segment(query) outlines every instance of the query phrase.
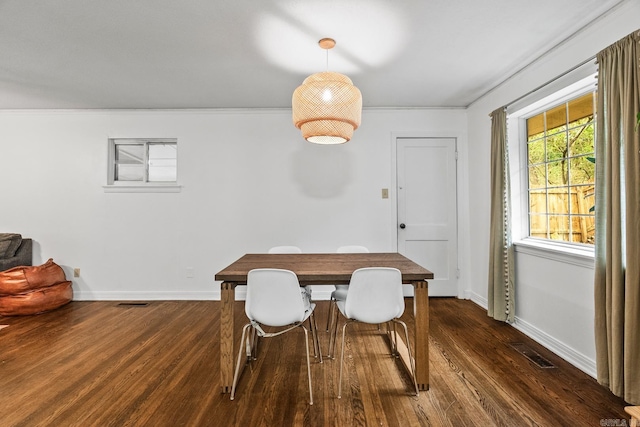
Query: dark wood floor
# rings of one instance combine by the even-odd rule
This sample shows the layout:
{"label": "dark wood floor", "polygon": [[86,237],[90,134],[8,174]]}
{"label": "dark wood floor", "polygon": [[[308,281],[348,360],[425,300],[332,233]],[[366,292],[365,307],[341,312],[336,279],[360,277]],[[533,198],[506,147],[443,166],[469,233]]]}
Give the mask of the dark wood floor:
{"label": "dark wood floor", "polygon": [[[155,301],[146,306],[122,306],[115,302],[74,302],[56,311],[32,317],[0,317],[0,340],[0,426],[11,426],[419,426],[599,426],[606,422],[626,420],[623,402],[591,378],[505,324],[491,320],[481,308],[468,301],[452,299],[431,299],[430,390],[413,397],[409,380],[398,361],[388,355],[386,344],[376,327],[358,324],[348,341],[347,376],[341,400],[336,399],[338,371],[337,359],[313,364],[314,406],[309,406],[302,330],[262,341],[258,360],[244,370],[235,401],[220,393],[218,336],[220,317],[220,302]],[[511,342],[525,343],[557,367],[542,369],[513,348]],[[238,337],[245,320],[242,301],[236,304]],[[324,325],[328,302],[318,302],[318,326]],[[321,346],[328,347],[327,333],[320,332]],[[410,322],[409,309],[404,317]]]}

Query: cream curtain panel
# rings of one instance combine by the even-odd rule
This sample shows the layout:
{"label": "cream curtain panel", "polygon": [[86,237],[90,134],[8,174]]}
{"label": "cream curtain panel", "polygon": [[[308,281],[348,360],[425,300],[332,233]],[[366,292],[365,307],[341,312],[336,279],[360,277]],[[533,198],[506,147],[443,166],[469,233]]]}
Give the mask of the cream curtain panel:
{"label": "cream curtain panel", "polygon": [[596,176],[595,315],[596,359],[598,381],[631,404],[640,404],[640,148],[639,135],[635,128],[636,116],[640,110],[640,31],[637,31],[600,52],[597,57],[599,66],[598,77],[597,125],[596,157],[597,161]]}
{"label": "cream curtain panel", "polygon": [[510,219],[511,214],[510,209],[509,165],[508,158],[506,115],[505,108],[500,108],[491,113],[491,199],[490,232],[489,270],[488,285],[488,315],[498,320],[510,322],[514,321],[513,256],[513,249],[511,240]]}

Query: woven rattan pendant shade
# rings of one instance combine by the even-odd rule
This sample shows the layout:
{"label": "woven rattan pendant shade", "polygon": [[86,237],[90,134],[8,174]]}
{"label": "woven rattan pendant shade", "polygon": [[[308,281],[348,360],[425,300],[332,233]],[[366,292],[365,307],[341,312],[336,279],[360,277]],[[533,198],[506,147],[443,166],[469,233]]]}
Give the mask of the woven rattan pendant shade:
{"label": "woven rattan pendant shade", "polygon": [[308,141],[320,144],[340,144],[350,140],[354,130],[358,128],[361,122],[362,98],[360,90],[354,86],[350,78],[342,74],[328,71],[313,74],[305,79],[302,84],[294,91],[292,99],[293,122],[301,131],[304,138]]}

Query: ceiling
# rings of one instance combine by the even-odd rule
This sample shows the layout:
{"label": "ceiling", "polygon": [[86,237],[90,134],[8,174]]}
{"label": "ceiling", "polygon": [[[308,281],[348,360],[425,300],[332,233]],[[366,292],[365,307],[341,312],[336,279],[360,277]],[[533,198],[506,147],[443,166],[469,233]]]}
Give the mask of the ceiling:
{"label": "ceiling", "polygon": [[[465,107],[501,82],[617,4],[620,0],[195,0],[0,0],[0,109],[81,108],[290,108],[292,91],[311,73],[328,70],[347,74],[363,94],[363,107]],[[338,44],[328,54],[316,44],[323,37],[333,37]]]}

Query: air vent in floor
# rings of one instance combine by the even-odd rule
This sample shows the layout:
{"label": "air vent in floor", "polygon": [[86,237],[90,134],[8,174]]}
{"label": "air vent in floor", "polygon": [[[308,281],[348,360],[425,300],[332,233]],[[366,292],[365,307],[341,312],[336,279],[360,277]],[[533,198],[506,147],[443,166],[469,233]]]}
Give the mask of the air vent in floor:
{"label": "air vent in floor", "polygon": [[131,307],[142,307],[147,306],[150,304],[147,302],[121,302],[123,303],[119,303],[118,306]]}
{"label": "air vent in floor", "polygon": [[510,343],[510,346],[536,364],[539,368],[555,368],[555,366],[548,360],[543,357],[525,343]]}

